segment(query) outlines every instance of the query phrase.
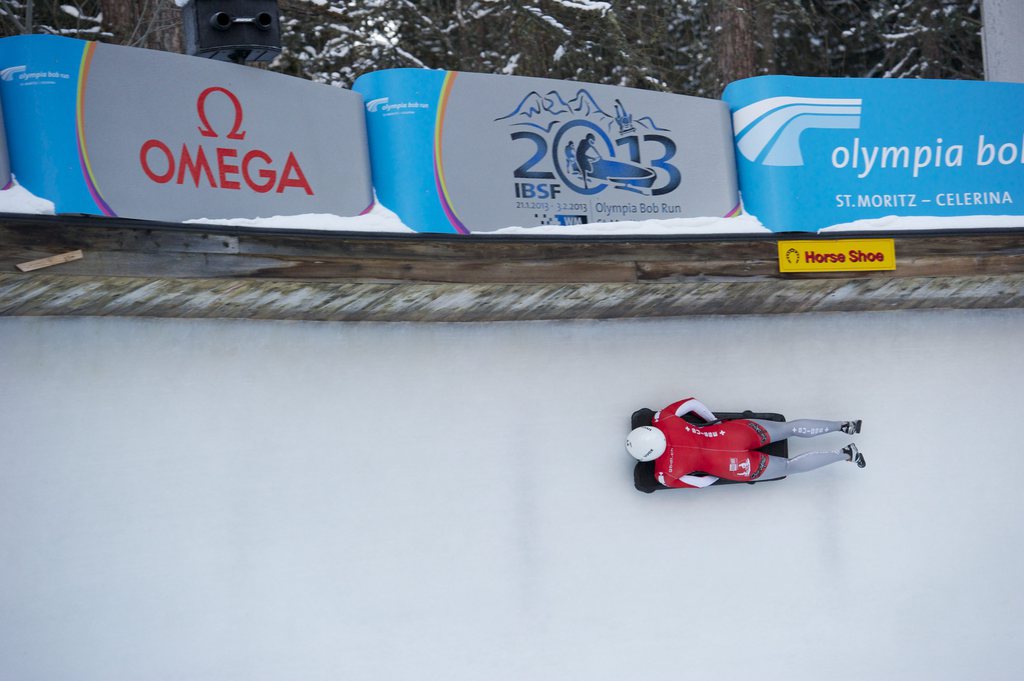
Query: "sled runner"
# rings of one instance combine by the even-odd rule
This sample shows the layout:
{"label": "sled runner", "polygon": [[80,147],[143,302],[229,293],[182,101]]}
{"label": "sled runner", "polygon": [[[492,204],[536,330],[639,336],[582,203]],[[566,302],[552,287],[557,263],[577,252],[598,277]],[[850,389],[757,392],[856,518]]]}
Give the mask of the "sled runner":
{"label": "sled runner", "polygon": [[[665,489],[676,489],[661,484],[655,477],[655,460],[637,463],[634,470],[634,486],[639,492],[650,493]],[[786,420],[783,415],[775,413],[756,413],[748,410],[743,412],[715,412],[719,420],[744,419],[758,419],[782,422]],[[648,408],[642,408],[632,413],[630,429],[651,425],[656,412]],[[766,445],[757,450],[771,455],[788,458],[788,447],[786,439]],[[744,481],[720,479],[708,486],[716,486],[741,483],[754,484],[767,481]],[[693,425],[703,426],[710,425],[694,413],[690,413],[683,417]],[[704,476],[704,473],[697,472],[690,475]]]}

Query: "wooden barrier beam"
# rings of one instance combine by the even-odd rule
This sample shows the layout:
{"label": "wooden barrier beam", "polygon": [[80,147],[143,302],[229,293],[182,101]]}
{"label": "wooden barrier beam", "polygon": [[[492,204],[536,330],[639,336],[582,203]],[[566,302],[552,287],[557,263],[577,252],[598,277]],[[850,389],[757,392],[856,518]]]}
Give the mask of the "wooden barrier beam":
{"label": "wooden barrier beam", "polygon": [[[0,308],[0,315],[127,315],[173,317],[409,321],[480,321],[526,319],[628,318],[720,314],[758,314],[868,310],[1024,307],[1024,231],[994,230],[983,232],[887,234],[896,240],[897,270],[859,273],[779,273],[776,240],[772,234],[677,237],[559,238],[313,233],[140,222],[114,219],[31,216],[27,218],[0,218],[0,273]],[[88,251],[88,258],[66,261],[59,268],[15,273],[14,265],[67,250]]]}

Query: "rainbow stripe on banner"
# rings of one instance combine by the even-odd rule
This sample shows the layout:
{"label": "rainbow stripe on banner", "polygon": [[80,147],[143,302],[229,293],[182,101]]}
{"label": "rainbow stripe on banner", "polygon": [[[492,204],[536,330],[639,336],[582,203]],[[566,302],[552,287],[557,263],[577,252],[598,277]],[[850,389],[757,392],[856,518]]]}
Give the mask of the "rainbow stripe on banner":
{"label": "rainbow stripe on banner", "polygon": [[[53,200],[59,213],[111,214],[94,185],[90,187],[89,168],[84,137],[83,94],[87,82],[82,72],[90,67],[96,44],[52,36],[12,36],[0,40],[0,68],[8,70],[10,77],[0,80],[4,106],[4,115],[11,166],[19,184],[35,195]],[[45,137],[45,153],[40,153],[41,136]]]}
{"label": "rainbow stripe on banner", "polygon": [[79,70],[76,100],[76,133],[78,156],[87,190],[101,213],[107,216],[117,216],[103,198],[96,181],[89,159],[85,130],[85,95],[90,68],[96,47],[96,43],[90,42],[84,46]]}
{"label": "rainbow stripe on banner", "polygon": [[438,100],[434,131],[434,175],[437,192],[443,210],[449,222],[458,234],[470,234],[469,230],[458,218],[452,206],[451,198],[445,181],[443,163],[443,139],[444,121],[449,98],[458,72],[448,72],[444,80]]}

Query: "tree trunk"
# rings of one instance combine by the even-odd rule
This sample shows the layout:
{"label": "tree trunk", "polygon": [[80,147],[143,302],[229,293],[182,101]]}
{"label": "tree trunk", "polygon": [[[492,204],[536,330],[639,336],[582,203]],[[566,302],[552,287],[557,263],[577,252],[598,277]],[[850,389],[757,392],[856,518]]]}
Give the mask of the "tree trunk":
{"label": "tree trunk", "polygon": [[918,8],[918,18],[921,29],[920,37],[921,57],[921,77],[928,78],[940,78],[944,59],[943,38],[941,33],[942,23],[942,17],[940,3],[931,1],[923,3]]}
{"label": "tree trunk", "polygon": [[715,38],[715,48],[713,57],[716,61],[716,79],[714,96],[719,96],[722,90],[729,82],[757,75],[757,56],[756,37],[754,33],[756,29],[755,0],[714,0],[710,3],[711,11],[711,25]]}

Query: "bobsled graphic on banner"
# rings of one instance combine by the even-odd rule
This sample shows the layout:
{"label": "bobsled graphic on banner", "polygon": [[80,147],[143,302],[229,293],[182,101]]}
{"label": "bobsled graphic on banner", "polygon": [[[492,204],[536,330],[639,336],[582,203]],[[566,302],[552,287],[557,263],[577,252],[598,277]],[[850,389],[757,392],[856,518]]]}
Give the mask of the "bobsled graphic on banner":
{"label": "bobsled graphic on banner", "polygon": [[373,200],[361,97],[354,93],[264,71],[181,55],[49,36],[22,36],[0,39],[0,86],[6,118],[12,172],[24,188],[55,203],[57,213],[78,213],[176,221],[197,218],[263,217],[312,213],[356,215],[370,209]]}
{"label": "bobsled graphic on banner", "polygon": [[726,106],[719,101],[610,86],[533,78],[411,69],[400,69],[365,74],[353,86],[365,99],[374,183],[379,200],[417,231],[470,233],[492,231],[510,226],[575,225],[599,222],[730,215],[739,211],[730,123]]}
{"label": "bobsled graphic on banner", "polygon": [[902,216],[1024,215],[1024,85],[970,81],[810,78],[781,76],[764,76],[730,83],[723,95],[732,111],[740,184],[745,209],[774,231],[816,230],[861,219]]}

